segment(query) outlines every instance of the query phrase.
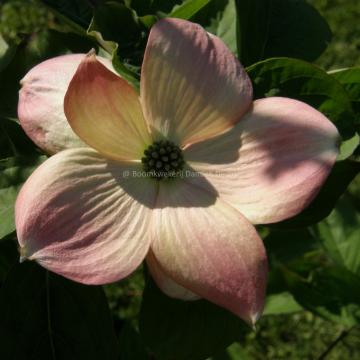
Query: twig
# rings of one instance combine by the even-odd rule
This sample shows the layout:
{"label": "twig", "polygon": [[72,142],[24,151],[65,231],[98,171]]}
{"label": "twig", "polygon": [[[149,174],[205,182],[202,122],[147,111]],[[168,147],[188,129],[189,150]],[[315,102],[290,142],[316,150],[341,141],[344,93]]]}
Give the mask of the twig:
{"label": "twig", "polygon": [[317,360],[324,360],[329,354],[336,346],[339,342],[341,342],[344,338],[348,336],[350,332],[354,329],[355,326],[354,326],[350,328],[346,330],[347,329],[342,330],[338,336],[332,341],[324,352],[319,356]]}

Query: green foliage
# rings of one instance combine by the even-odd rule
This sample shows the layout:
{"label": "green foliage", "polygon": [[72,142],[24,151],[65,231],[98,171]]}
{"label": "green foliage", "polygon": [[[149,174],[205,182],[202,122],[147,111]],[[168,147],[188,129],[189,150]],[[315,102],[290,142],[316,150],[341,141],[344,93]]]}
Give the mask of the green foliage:
{"label": "green foliage", "polygon": [[8,41],[17,43],[20,42],[23,35],[28,34],[47,28],[49,22],[53,21],[53,18],[49,12],[47,12],[45,8],[41,7],[33,0],[28,0],[27,2],[15,0],[8,3],[0,4],[0,34]]}
{"label": "green foliage", "polygon": [[238,46],[239,56],[243,64],[247,66],[264,59],[271,57],[287,56],[312,61],[318,58],[325,49],[331,38],[331,32],[326,22],[313,7],[304,0],[236,0],[239,26]]}
{"label": "green foliage", "polygon": [[338,265],[342,266],[359,277],[360,281],[360,229],[360,215],[353,203],[353,199],[349,196],[343,198],[338,202],[337,206],[328,217],[318,224],[316,228],[317,236],[324,246],[330,256]]}
{"label": "green foliage", "polygon": [[272,58],[258,63],[248,68],[248,73],[252,80],[254,88],[254,98],[260,98],[274,96],[285,96],[303,101],[316,108],[334,122],[343,138],[347,139],[353,136],[355,132],[354,124],[355,120],[355,116],[352,110],[352,106],[347,92],[342,85],[331,76],[319,68],[303,61],[289,58]]}
{"label": "green foliage", "polygon": [[353,109],[357,117],[357,121],[358,129],[360,126],[360,85],[359,87],[360,81],[360,67],[353,67],[339,70],[331,73],[343,86],[346,90],[351,101],[352,101]]}
{"label": "green foliage", "polygon": [[210,2],[210,0],[188,0],[186,1],[185,1],[180,5],[175,6],[174,8],[168,16],[171,17],[179,18],[184,19],[190,19],[200,10]]}
{"label": "green foliage", "polygon": [[[235,343],[227,349],[214,355],[210,360],[262,360],[266,359],[279,360],[288,360],[321,359],[320,357],[338,337],[345,333],[342,325],[335,325],[309,312],[302,312],[294,314],[288,315],[267,316],[263,318],[257,332],[249,333],[241,343]],[[342,341],[338,342],[326,359],[333,360],[338,360],[357,359],[360,354],[360,330],[354,327]]]}
{"label": "green foliage", "polygon": [[350,67],[360,64],[359,50],[360,46],[360,28],[358,25],[358,20],[360,16],[360,2],[356,0],[308,0],[308,2],[314,5],[328,22],[333,34],[333,38],[327,49],[317,61],[315,62],[326,69],[334,69]]}

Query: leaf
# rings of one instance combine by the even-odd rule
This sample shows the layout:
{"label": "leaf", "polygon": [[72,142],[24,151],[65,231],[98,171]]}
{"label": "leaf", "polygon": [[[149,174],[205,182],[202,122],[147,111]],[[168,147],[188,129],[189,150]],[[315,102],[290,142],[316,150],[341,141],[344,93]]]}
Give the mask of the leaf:
{"label": "leaf", "polygon": [[278,231],[272,230],[269,235],[265,237],[264,242],[268,255],[269,259],[278,262],[286,263],[291,261],[296,258],[303,256],[307,252],[314,250],[317,244],[317,242],[308,229],[302,229],[298,230]]}
{"label": "leaf", "polygon": [[17,158],[15,157],[0,161],[0,220],[1,218],[0,227],[0,239],[9,234],[15,230],[14,217],[14,206],[17,195],[22,184],[37,166],[47,158],[43,155],[42,157],[30,158]]}
{"label": "leaf", "polygon": [[43,3],[64,17],[69,19],[76,24],[86,29],[89,25],[92,17],[92,8],[89,1],[85,0],[41,0],[42,4]]}
{"label": "leaf", "polygon": [[190,19],[199,11],[204,7],[211,1],[209,0],[186,0],[180,5],[176,5],[168,16],[171,17],[189,20]]}
{"label": "leaf", "polygon": [[96,40],[111,56],[113,65],[116,71],[135,88],[139,90],[139,82],[140,66],[142,62],[143,53],[145,48],[145,40],[141,23],[134,11],[122,4],[111,1],[97,7],[94,13],[94,17],[88,30],[88,34],[96,39]]}
{"label": "leaf", "polygon": [[271,294],[267,296],[264,310],[263,315],[270,315],[287,314],[300,311],[303,309],[296,301],[292,295],[288,292],[284,292],[276,294]]}
{"label": "leaf", "polygon": [[170,13],[175,6],[181,4],[184,0],[128,0],[124,2],[138,13],[138,15],[141,16],[152,14],[166,14]]}
{"label": "leaf", "polygon": [[118,347],[105,297],[101,287],[78,284],[46,271],[33,262],[26,262],[16,266],[10,273],[3,286],[0,290],[0,359],[5,360],[21,359],[52,360],[58,359],[75,360],[81,359],[94,360],[118,360]]}
{"label": "leaf", "polygon": [[360,171],[360,164],[354,161],[347,160],[343,161],[340,161],[335,164],[331,173],[325,182],[317,196],[307,208],[298,215],[294,217],[276,224],[271,225],[271,227],[276,228],[288,229],[305,227],[316,223],[327,217],[335,206],[336,202],[345,191],[350,183]]}
{"label": "leaf", "polygon": [[114,1],[110,1],[95,8],[93,19],[90,26],[89,31],[95,30],[100,32],[103,38],[107,41],[115,41],[119,46],[119,53],[125,56],[126,52],[131,53],[141,40],[141,28],[136,14],[133,10],[122,4]]}
{"label": "leaf", "polygon": [[237,54],[237,42],[236,35],[237,37],[235,2],[235,0],[212,0],[193,16],[191,20],[202,25],[207,31],[221,38],[233,53]]}
{"label": "leaf", "polygon": [[353,106],[353,108],[357,116],[357,124],[360,125],[360,67],[351,67],[353,68],[348,68],[334,71],[330,73],[336,79],[341,83],[348,93]]}
{"label": "leaf", "polygon": [[322,317],[331,321],[342,324],[348,328],[360,323],[360,279],[346,270],[341,268],[334,267],[321,269],[314,272],[309,280],[303,278],[287,269],[283,269],[283,274],[288,286],[296,301],[309,310]]}
{"label": "leaf", "polygon": [[245,325],[236,317],[223,309],[203,300],[191,302],[187,302],[170,298],[163,294],[156,286],[150,278],[145,288],[140,316],[140,333],[145,343],[151,350],[159,360],[197,360],[204,359],[214,353],[223,349],[242,336],[247,329]]}
{"label": "leaf", "polygon": [[338,265],[343,266],[348,270],[360,277],[360,216],[349,197],[345,196],[338,202],[337,206],[327,218],[318,224],[315,229],[318,237],[330,256]]}
{"label": "leaf", "polygon": [[244,66],[248,66],[256,62],[265,58],[265,47],[269,36],[271,12],[271,0],[235,0],[238,24],[237,46],[239,59]]}
{"label": "leaf", "polygon": [[323,70],[306,62],[300,60],[285,58],[272,58],[258,63],[248,68],[248,73],[253,83],[254,89],[254,97],[257,99],[272,96],[281,96],[293,98],[307,103],[320,111],[328,117],[337,127],[343,139],[349,139],[355,134],[355,119],[350,100],[346,91],[341,84]]}
{"label": "leaf", "polygon": [[331,32],[328,25],[315,8],[303,0],[236,0],[239,33],[238,38],[238,43],[239,57],[244,65],[247,66],[265,58],[284,56],[297,58],[312,61],[318,58],[326,48],[331,39]]}
{"label": "leaf", "polygon": [[359,136],[356,132],[353,137],[349,139],[342,142],[340,146],[340,151],[337,158],[337,161],[345,160],[346,159],[353,155],[355,151],[358,147],[360,143],[360,138]]}
{"label": "leaf", "polygon": [[220,21],[219,21],[215,35],[221,38],[231,51],[236,54],[237,52],[237,39],[236,37],[237,33],[235,5],[235,0],[229,0],[229,1],[222,14]]}

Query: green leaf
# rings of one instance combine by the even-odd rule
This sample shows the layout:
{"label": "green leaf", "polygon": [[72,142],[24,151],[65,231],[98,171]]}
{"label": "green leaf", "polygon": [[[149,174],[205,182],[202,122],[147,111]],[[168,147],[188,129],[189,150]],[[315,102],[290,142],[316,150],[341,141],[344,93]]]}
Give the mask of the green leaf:
{"label": "green leaf", "polygon": [[316,234],[331,257],[338,265],[343,266],[347,269],[360,277],[360,215],[352,203],[350,198],[345,195],[338,203],[336,207],[328,217],[316,226]]}
{"label": "green leaf", "polygon": [[237,34],[236,21],[235,0],[212,0],[196,14],[195,14],[191,20],[202,25],[207,31],[221,38],[232,52],[236,54],[237,52],[237,40],[236,38]]}
{"label": "green leaf", "polygon": [[285,263],[289,262],[298,257],[302,256],[307,252],[314,250],[317,244],[317,242],[308,229],[300,229],[298,230],[278,231],[272,230],[269,235],[265,237],[264,242],[268,255],[269,259],[275,262],[280,262]]}
{"label": "green leaf", "polygon": [[307,309],[324,318],[334,322],[342,324],[348,328],[360,323],[360,279],[344,269],[335,267],[333,268],[323,268],[313,272],[310,279],[305,279],[287,269],[283,269],[283,274],[289,288],[296,301]]}
{"label": "green leaf", "polygon": [[170,13],[175,6],[180,4],[185,0],[125,0],[125,4],[135,10],[139,16],[154,14],[166,14]]}
{"label": "green leaf", "polygon": [[190,19],[199,11],[204,7],[211,1],[209,0],[186,0],[180,5],[175,6],[171,13],[167,16],[171,17],[189,20]]}
{"label": "green leaf", "polygon": [[229,0],[229,1],[222,14],[220,21],[219,21],[215,35],[221,38],[231,51],[236,54],[237,52],[237,31],[235,7],[235,0]]}
{"label": "green leaf", "polygon": [[340,151],[336,161],[339,161],[344,160],[348,158],[352,155],[353,155],[355,151],[358,147],[360,143],[360,137],[356,132],[353,137],[349,139],[342,142],[340,146]]}
{"label": "green leaf", "polygon": [[[247,327],[235,316],[223,309],[203,300],[187,302],[170,298],[163,294],[149,278],[149,280],[144,292],[143,301],[140,316],[140,333],[145,343],[151,350],[159,360],[198,360],[203,359],[226,347],[236,340],[240,338],[244,331],[247,331]],[[154,325],[156,329],[154,332]]]}
{"label": "green leaf", "polygon": [[270,227],[277,228],[300,228],[315,224],[328,216],[335,206],[336,202],[345,191],[350,183],[360,171],[360,164],[356,162],[348,160],[340,161],[335,164],[331,173],[325,182],[317,196],[309,206],[302,212],[298,215],[292,218],[273,225]]}
{"label": "green leaf", "polygon": [[265,58],[265,49],[268,37],[269,37],[271,12],[271,0],[235,0],[238,23],[238,28],[237,42],[238,56],[243,65],[247,66]]}
{"label": "green leaf", "polygon": [[353,67],[351,68],[343,69],[334,71],[330,73],[333,76],[342,84],[348,93],[353,106],[353,108],[357,116],[357,124],[360,124],[360,67]]}
{"label": "green leaf", "polygon": [[122,4],[112,1],[96,7],[91,24],[88,30],[88,34],[96,39],[97,42],[111,55],[113,66],[119,74],[133,86],[137,89],[139,88],[139,79],[140,67],[145,46],[145,41],[142,24],[133,10]]}
{"label": "green leaf", "polygon": [[0,227],[0,239],[9,234],[15,230],[14,217],[14,206],[17,195],[22,184],[32,172],[38,164],[45,160],[45,156],[42,157],[32,158],[16,158],[16,157],[3,160],[0,160],[0,220],[1,218]]}
{"label": "green leaf", "polygon": [[300,311],[303,309],[296,301],[292,295],[288,292],[283,292],[276,294],[271,294],[266,297],[266,301],[264,310],[263,315],[270,315],[287,314]]}
{"label": "green leaf", "polygon": [[306,62],[300,60],[285,58],[272,58],[258,63],[248,68],[248,73],[252,80],[254,88],[254,95],[255,99],[272,96],[281,96],[293,98],[307,103],[320,111],[328,117],[337,127],[343,139],[349,139],[355,134],[355,119],[350,100],[346,91],[341,84],[330,75],[321,69]]}
{"label": "green leaf", "polygon": [[244,65],[247,66],[264,59],[271,57],[287,56],[312,61],[318,58],[326,48],[331,39],[331,32],[329,27],[325,20],[321,17],[317,10],[304,0],[236,0],[238,19],[238,41],[239,57]]}
{"label": "green leaf", "polygon": [[116,42],[119,46],[119,53],[125,57],[130,57],[132,51],[135,51],[135,48],[140,45],[142,40],[141,35],[141,28],[135,12],[131,9],[120,3],[114,1],[110,1],[96,7],[89,31],[95,30],[100,32],[103,38],[107,41],[111,41]]}
{"label": "green leaf", "polygon": [[26,262],[16,266],[10,273],[3,286],[0,290],[0,359],[5,360],[21,359],[52,360],[58,359],[75,360],[81,359],[94,360],[118,360],[118,347],[105,297],[101,287],[78,284],[46,271],[33,262]]}

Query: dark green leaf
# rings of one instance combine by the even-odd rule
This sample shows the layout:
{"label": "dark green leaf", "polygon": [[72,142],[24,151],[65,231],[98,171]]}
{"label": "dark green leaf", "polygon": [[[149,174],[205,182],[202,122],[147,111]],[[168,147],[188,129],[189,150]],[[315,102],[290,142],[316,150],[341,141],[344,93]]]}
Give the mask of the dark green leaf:
{"label": "dark green leaf", "polygon": [[5,360],[56,360],[64,359],[69,360],[88,359],[86,360],[118,360],[118,347],[105,297],[101,287],[89,286],[75,283],[56,275],[47,272],[31,261],[16,266],[10,273],[3,286],[0,290],[0,359]]}
{"label": "dark green leaf", "polygon": [[131,53],[141,41],[141,28],[135,12],[129,8],[122,4],[114,1],[111,1],[97,7],[94,12],[94,17],[89,28],[89,32],[94,30],[100,32],[104,40],[116,42],[119,46],[119,50],[120,54],[126,57],[127,53]]}
{"label": "dark green leaf", "polygon": [[169,298],[160,291],[153,282],[149,279],[144,292],[143,302],[140,317],[140,331],[145,343],[151,350],[159,360],[202,360],[214,353],[223,349],[239,338],[248,329],[238,318],[221,308],[202,300],[191,302],[186,302]]}
{"label": "dark green leaf", "polygon": [[319,57],[326,48],[331,39],[331,32],[329,27],[325,20],[321,17],[317,10],[304,0],[236,0],[238,19],[238,31],[239,29],[238,41],[239,57],[244,65],[247,66],[264,59],[277,56],[287,56],[312,61]]}
{"label": "dark green leaf", "polygon": [[266,248],[269,258],[279,262],[285,263],[289,262],[295,258],[303,256],[306,252],[313,251],[317,244],[317,240],[313,237],[308,229],[298,229],[300,230],[276,231],[272,230],[268,236],[264,240],[264,244]]}
{"label": "dark green leaf", "polygon": [[238,22],[238,30],[237,43],[238,55],[240,60],[245,67],[265,58],[265,49],[268,38],[269,37],[271,12],[271,0],[235,0]]}
{"label": "dark green leaf", "polygon": [[126,80],[137,89],[139,88],[139,76],[143,53],[145,46],[145,40],[142,23],[138,18],[134,11],[122,4],[111,1],[97,7],[94,13],[94,17],[89,28],[88,34],[94,37],[101,46],[111,55],[113,65],[117,72]]}
{"label": "dark green leaf", "polygon": [[285,269],[282,271],[290,290],[297,302],[309,310],[327,319],[344,325],[350,327],[360,322],[360,278],[341,268],[327,268],[321,269],[314,272],[309,280],[304,279],[298,275]]}
{"label": "dark green leaf", "polygon": [[336,263],[354,273],[360,277],[360,215],[348,196],[344,196],[338,203],[336,207],[328,217],[316,226],[316,232],[320,240],[329,254]]}
{"label": "dark green leaf", "polygon": [[344,87],[348,93],[351,101],[352,101],[353,108],[357,116],[357,124],[360,125],[360,67],[354,67],[331,72],[331,75],[335,77]]}
{"label": "dark green leaf", "polygon": [[89,26],[92,16],[92,9],[90,1],[84,0],[41,0],[44,4],[55,10],[58,13],[62,15],[66,18],[68,18],[72,21],[85,29]]}
{"label": "dark green leaf", "polygon": [[334,207],[338,199],[345,191],[350,183],[360,171],[360,164],[353,161],[345,160],[347,161],[341,161],[336,163],[330,175],[322,187],[319,193],[310,205],[305,210],[295,217],[273,225],[274,228],[299,228],[308,226],[316,223],[328,216]]}
{"label": "dark green leaf", "polygon": [[354,118],[350,100],[346,91],[341,84],[323,70],[306,62],[300,60],[285,58],[274,58],[255,64],[247,69],[253,83],[254,89],[254,95],[256,99],[271,96],[284,96],[300,100],[305,102],[322,112],[337,126],[342,137],[347,139],[353,136],[355,131]]}

